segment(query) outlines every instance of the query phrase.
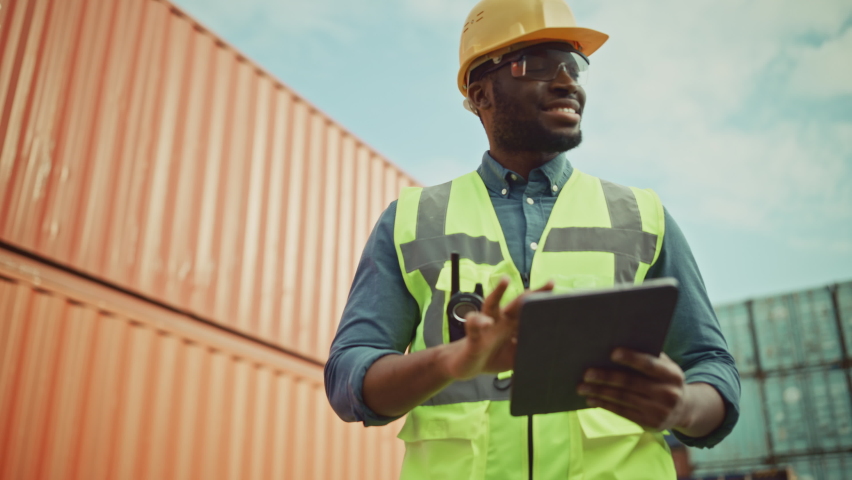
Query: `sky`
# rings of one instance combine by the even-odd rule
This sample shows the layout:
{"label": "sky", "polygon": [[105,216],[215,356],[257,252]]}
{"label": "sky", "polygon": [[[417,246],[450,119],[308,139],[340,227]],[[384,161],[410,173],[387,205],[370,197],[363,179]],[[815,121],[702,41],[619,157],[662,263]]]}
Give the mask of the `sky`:
{"label": "sky", "polygon": [[[574,167],[617,183],[655,190],[686,236],[699,265],[712,302],[725,303],[852,280],[852,2],[845,0],[691,0],[569,0],[579,25],[608,33],[611,39],[592,56],[583,123],[583,144],[567,154]],[[456,87],[460,30],[475,0],[174,0],[176,4],[423,184],[439,184],[476,168],[489,145],[478,119],[461,107],[463,98]]]}

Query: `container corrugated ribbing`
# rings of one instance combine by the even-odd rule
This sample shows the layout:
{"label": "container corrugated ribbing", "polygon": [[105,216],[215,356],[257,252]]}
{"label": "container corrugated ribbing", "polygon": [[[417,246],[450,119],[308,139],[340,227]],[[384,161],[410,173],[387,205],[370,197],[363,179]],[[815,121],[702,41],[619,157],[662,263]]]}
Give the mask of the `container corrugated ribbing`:
{"label": "container corrugated ribbing", "polygon": [[768,411],[774,451],[778,453],[791,453],[806,452],[815,441],[812,430],[809,426],[814,414],[812,407],[811,397],[814,392],[809,391],[805,376],[801,374],[787,374],[766,379],[766,407]]}
{"label": "container corrugated ribbing", "polygon": [[787,369],[800,366],[802,356],[801,352],[802,346],[797,342],[790,340],[802,337],[791,313],[789,298],[785,296],[754,300],[753,305],[753,312],[756,329],[761,365],[764,370],[772,370]]}
{"label": "container corrugated ribbing", "polygon": [[390,479],[398,476],[403,446],[395,437],[401,423],[371,429],[341,422],[331,410],[323,390],[322,368],[364,243],[381,210],[414,180],[329,117],[168,2],[157,0],[4,0],[0,4],[0,478],[185,478]]}
{"label": "container corrugated ribbing", "polygon": [[758,381],[752,378],[744,378],[742,382],[742,396],[740,404],[741,415],[737,427],[725,440],[712,449],[692,449],[692,460],[699,465],[717,463],[729,463],[746,462],[761,463],[769,454],[766,436],[766,425],[764,419]]}
{"label": "container corrugated ribbing", "polygon": [[852,455],[831,455],[826,457],[794,459],[789,462],[789,464],[797,476],[797,480],[848,480],[852,471]]}
{"label": "container corrugated ribbing", "polygon": [[839,316],[841,321],[848,352],[852,353],[852,325],[852,282],[838,285],[836,293],[838,301]]}
{"label": "container corrugated ribbing", "polygon": [[738,370],[742,374],[753,374],[756,369],[756,357],[750,329],[748,307],[744,304],[730,304],[715,308],[717,317],[728,344],[729,350],[735,359]]}
{"label": "container corrugated ribbing", "polygon": [[6,0],[0,14],[0,240],[239,331],[322,361],[326,358],[361,250],[378,215],[412,179],[329,117],[167,2],[154,0]]}
{"label": "container corrugated ribbing", "polygon": [[846,373],[841,369],[818,369],[797,373],[783,374],[767,378],[765,383],[767,407],[775,454],[788,454],[824,451],[830,452],[845,449],[852,449],[852,400],[849,395]]}
{"label": "container corrugated ribbing", "polygon": [[800,292],[783,296],[757,300],[754,303],[754,314],[763,370],[781,370],[799,367],[823,366],[844,359],[832,302],[831,293],[827,288]]}
{"label": "container corrugated ribbing", "polygon": [[343,478],[371,480],[397,478],[404,448],[396,438],[400,423],[365,430],[361,425],[342,423],[330,409],[323,388],[322,365],[288,354],[100,284],[0,248],[0,479],[128,479],[143,478],[228,479],[310,479]]}
{"label": "container corrugated ribbing", "polygon": [[821,369],[805,374],[805,384],[802,386],[808,390],[811,401],[812,419],[809,425],[813,433],[815,448],[829,451],[834,451],[842,449],[852,449],[852,397],[850,397],[845,372],[839,369]]}
{"label": "container corrugated ribbing", "polygon": [[824,365],[841,361],[843,356],[832,300],[832,295],[828,288],[813,290],[790,294],[791,312],[799,326],[801,336],[798,340],[802,347],[801,351],[802,355],[801,361],[804,366]]}
{"label": "container corrugated ribbing", "polygon": [[[735,429],[721,444],[710,450],[691,450],[697,476],[744,472],[793,465],[800,478],[823,479],[846,478],[852,469],[852,359],[848,356],[852,350],[852,281],[824,287],[716,307],[717,316],[741,375],[742,394],[740,402],[741,416]],[[758,355],[753,355],[756,343]]]}

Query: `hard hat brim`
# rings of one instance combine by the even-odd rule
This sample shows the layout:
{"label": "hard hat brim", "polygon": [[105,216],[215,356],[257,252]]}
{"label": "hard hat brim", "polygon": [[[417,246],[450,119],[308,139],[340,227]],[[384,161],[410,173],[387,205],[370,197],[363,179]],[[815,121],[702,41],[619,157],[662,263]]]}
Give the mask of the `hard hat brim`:
{"label": "hard hat brim", "polygon": [[[497,45],[488,50],[492,53],[517,43],[526,42],[542,43],[549,41],[560,41],[579,44],[584,55],[589,56],[601,47],[610,38],[607,34],[591,29],[580,27],[561,27],[557,28],[547,28],[538,30]],[[460,66],[458,77],[458,87],[463,96],[467,96],[465,88],[468,70],[475,59],[471,58]]]}

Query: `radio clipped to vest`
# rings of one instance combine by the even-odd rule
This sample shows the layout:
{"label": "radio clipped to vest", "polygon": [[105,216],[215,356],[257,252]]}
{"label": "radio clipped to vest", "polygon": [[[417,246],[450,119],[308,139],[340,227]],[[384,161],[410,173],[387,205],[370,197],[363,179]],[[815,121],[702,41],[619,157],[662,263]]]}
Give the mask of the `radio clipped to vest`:
{"label": "radio clipped to vest", "polygon": [[451,342],[461,339],[465,336],[465,316],[472,312],[477,312],[482,310],[484,291],[481,283],[477,283],[473,292],[460,292],[460,276],[459,269],[460,257],[458,253],[451,253],[451,296],[447,308],[447,315],[449,327],[449,336]]}

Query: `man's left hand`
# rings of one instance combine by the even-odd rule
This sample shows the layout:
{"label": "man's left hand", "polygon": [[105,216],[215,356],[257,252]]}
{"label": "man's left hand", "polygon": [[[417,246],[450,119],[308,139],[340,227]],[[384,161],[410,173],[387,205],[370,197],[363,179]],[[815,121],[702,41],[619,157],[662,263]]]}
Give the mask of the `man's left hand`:
{"label": "man's left hand", "polygon": [[596,368],[586,370],[583,383],[578,386],[578,393],[587,397],[587,404],[592,407],[600,407],[620,415],[642,426],[653,430],[678,429],[687,429],[692,425],[687,405],[687,387],[682,369],[664,353],[658,357],[619,347],[612,354],[613,361],[636,370],[629,372]]}

